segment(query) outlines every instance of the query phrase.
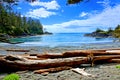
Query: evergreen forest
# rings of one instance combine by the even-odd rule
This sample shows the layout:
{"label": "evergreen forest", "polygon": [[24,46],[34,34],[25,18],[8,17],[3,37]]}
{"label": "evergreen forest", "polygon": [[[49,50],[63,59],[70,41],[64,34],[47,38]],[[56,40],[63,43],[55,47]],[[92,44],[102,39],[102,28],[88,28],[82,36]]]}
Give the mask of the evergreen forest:
{"label": "evergreen forest", "polygon": [[19,36],[33,35],[38,34],[43,34],[43,27],[39,20],[34,19],[25,17],[26,16],[21,16],[21,14],[13,11],[12,9],[11,11],[11,7],[3,4],[0,4],[0,35],[4,35],[2,34],[12,36],[14,37]]}

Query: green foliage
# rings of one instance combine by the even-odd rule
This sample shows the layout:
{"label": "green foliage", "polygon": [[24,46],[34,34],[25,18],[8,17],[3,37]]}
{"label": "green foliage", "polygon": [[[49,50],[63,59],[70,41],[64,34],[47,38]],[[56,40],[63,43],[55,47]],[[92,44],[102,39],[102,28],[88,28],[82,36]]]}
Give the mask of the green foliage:
{"label": "green foliage", "polygon": [[113,31],[110,27],[107,31],[105,31],[101,29],[97,28],[96,31],[92,32],[95,33],[99,33],[104,34],[115,37],[116,38],[120,38],[120,25],[118,25]]}
{"label": "green foliage", "polygon": [[6,6],[0,5],[0,33],[4,33],[12,36],[20,36],[24,35],[39,34],[43,34],[43,27],[39,20],[31,19],[32,18],[21,17],[21,14],[19,13],[15,13],[11,11],[9,12],[7,8],[6,10]]}
{"label": "green foliage", "polygon": [[80,2],[84,0],[68,0],[67,3],[70,4],[75,4]]}
{"label": "green foliage", "polygon": [[115,29],[113,35],[114,37],[119,38],[120,38],[120,25],[118,25]]}
{"label": "green foliage", "polygon": [[19,75],[17,74],[13,74],[15,73],[8,75],[3,78],[3,80],[19,80]]}
{"label": "green foliage", "polygon": [[112,34],[114,30],[113,31],[111,27],[110,27],[107,32],[107,33]]}
{"label": "green foliage", "polygon": [[[82,1],[85,1],[83,0],[67,0],[67,3],[70,4],[74,4],[78,3]],[[8,2],[6,3],[12,4],[17,2],[21,0],[3,0],[3,2]],[[36,0],[25,0],[23,1],[31,2],[38,1]]]}
{"label": "green foliage", "polygon": [[116,65],[116,68],[120,69],[120,65]]}
{"label": "green foliage", "polygon": [[[12,3],[14,3],[19,1],[21,0],[3,0],[3,2]],[[35,0],[26,0],[24,1],[33,2],[37,0]]]}
{"label": "green foliage", "polygon": [[67,4],[75,4],[85,1],[83,2],[88,2],[90,0],[67,0]]}
{"label": "green foliage", "polygon": [[96,33],[105,33],[105,31],[101,29],[97,28],[95,32]]}

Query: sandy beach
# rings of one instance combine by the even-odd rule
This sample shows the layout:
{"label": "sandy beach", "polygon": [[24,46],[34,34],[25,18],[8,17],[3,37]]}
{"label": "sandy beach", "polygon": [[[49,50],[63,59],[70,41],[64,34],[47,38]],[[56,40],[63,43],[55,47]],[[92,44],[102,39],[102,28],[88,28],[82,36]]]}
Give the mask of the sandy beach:
{"label": "sandy beach", "polygon": [[[55,73],[49,73],[48,75],[40,74],[35,74],[31,71],[21,72],[14,72],[20,75],[20,80],[120,80],[120,69],[118,69],[117,70],[116,65],[120,65],[119,64],[111,63],[109,64],[102,64],[96,65],[93,67],[84,67],[80,66],[79,68],[83,68],[87,69],[85,71],[93,75],[95,75],[95,77],[89,77],[83,76],[70,70],[66,70]],[[16,54],[37,53],[39,54],[47,52],[50,53],[61,53],[67,51],[75,50],[92,49],[117,49],[119,48],[120,50],[120,43],[116,42],[117,43],[98,43],[100,44],[96,43],[92,44],[93,43],[89,44],[83,44],[79,46],[58,46],[54,47],[44,46],[45,47],[41,46],[19,46],[14,44],[10,44],[0,45],[0,53],[1,55],[10,54]],[[30,52],[15,52],[5,51],[8,49],[21,49],[30,50]],[[4,76],[8,74],[9,73],[0,73],[0,80],[2,80]]]}

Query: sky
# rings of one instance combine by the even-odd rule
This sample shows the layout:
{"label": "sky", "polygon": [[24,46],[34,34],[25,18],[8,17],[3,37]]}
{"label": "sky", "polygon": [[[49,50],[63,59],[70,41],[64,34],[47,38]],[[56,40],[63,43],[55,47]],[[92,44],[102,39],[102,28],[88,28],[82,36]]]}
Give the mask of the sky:
{"label": "sky", "polygon": [[96,30],[98,28],[106,30],[111,27],[113,30],[119,23],[120,25],[120,0],[90,0],[89,2],[85,1],[77,4],[71,5],[67,5],[67,0],[38,0],[32,3],[25,2],[24,0],[20,0],[19,4],[16,6],[14,6],[14,10],[21,13],[22,16],[31,17],[35,19],[39,19],[43,26],[44,30],[49,31],[47,32],[58,33],[73,33],[88,32],[92,32]]}

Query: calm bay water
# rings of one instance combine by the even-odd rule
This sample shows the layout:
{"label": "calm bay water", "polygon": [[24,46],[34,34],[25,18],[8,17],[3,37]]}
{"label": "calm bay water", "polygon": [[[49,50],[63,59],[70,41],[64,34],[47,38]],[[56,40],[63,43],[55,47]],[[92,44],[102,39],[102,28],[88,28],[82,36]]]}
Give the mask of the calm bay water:
{"label": "calm bay water", "polygon": [[79,46],[84,43],[84,44],[91,43],[100,43],[109,42],[113,42],[113,39],[111,38],[100,38],[86,37],[85,38],[84,33],[55,33],[51,35],[45,35],[31,36],[27,37],[19,38],[12,39],[12,41],[18,41],[23,42],[25,43],[18,44],[16,45],[23,46],[47,46],[51,47],[60,46]]}

